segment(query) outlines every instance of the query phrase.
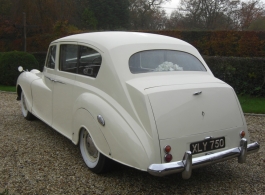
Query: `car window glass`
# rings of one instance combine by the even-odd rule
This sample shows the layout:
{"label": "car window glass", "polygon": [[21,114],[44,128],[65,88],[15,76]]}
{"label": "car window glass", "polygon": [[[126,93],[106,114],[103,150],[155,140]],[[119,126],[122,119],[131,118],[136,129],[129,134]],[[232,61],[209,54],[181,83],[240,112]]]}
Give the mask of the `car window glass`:
{"label": "car window glass", "polygon": [[72,73],[76,73],[77,72],[78,60],[78,45],[66,44],[64,44],[60,46],[60,70]]}
{"label": "car window glass", "polygon": [[130,57],[129,62],[129,67],[131,72],[135,74],[136,73],[156,72],[175,71],[206,71],[206,69],[200,61],[194,56],[188,53],[179,51],[169,50],[151,50],[147,51],[144,51],[136,53]]}
{"label": "car window glass", "polygon": [[78,74],[84,75],[92,77],[96,77],[100,68],[102,60],[100,53],[93,49],[89,47],[84,46],[80,46],[80,57],[79,61]]}
{"label": "car window glass", "polygon": [[48,53],[48,56],[46,66],[48,68],[54,69],[55,67],[56,51],[56,45],[52,45],[54,46],[50,46]]}

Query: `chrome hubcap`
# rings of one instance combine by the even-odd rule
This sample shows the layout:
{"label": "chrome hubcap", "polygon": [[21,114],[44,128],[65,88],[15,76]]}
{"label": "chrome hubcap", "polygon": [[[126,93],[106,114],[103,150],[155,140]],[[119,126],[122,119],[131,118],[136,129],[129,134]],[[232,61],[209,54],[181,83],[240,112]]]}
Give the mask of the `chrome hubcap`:
{"label": "chrome hubcap", "polygon": [[86,141],[86,147],[87,151],[91,157],[96,158],[98,157],[98,151],[95,146],[92,139],[88,133],[87,133],[85,137]]}

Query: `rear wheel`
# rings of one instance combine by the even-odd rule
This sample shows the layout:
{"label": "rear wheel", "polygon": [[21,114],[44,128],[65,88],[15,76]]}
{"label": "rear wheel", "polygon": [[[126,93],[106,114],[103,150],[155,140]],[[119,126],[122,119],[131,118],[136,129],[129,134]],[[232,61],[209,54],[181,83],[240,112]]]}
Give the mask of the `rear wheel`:
{"label": "rear wheel", "polygon": [[89,169],[95,173],[102,173],[106,171],[107,171],[109,163],[110,163],[110,159],[101,154],[97,149],[92,138],[86,129],[82,129],[80,135],[80,150],[83,158],[86,164],[89,168]]}
{"label": "rear wheel", "polygon": [[22,113],[25,119],[29,120],[33,120],[34,119],[34,115],[31,114],[28,110],[28,109],[25,97],[23,91],[21,93],[21,105]]}

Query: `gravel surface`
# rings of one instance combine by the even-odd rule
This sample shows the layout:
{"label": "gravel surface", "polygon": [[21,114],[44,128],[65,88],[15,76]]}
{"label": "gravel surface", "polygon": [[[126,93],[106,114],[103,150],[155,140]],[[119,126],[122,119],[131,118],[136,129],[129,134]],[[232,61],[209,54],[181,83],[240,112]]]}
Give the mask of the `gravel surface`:
{"label": "gravel surface", "polygon": [[251,141],[258,141],[261,145],[259,152],[248,156],[246,164],[238,164],[236,159],[231,160],[200,169],[193,170],[193,176],[188,180],[183,180],[180,173],[162,178],[152,176],[145,172],[140,171],[118,164],[114,167],[112,171],[101,175],[97,175],[91,172],[86,166],[82,159],[78,146],[76,146],[69,140],[52,129],[40,120],[28,121],[22,117],[20,106],[20,102],[16,101],[16,94],[0,92],[0,191],[6,189],[15,194],[159,194],[261,194],[265,194],[265,139],[262,135],[265,131],[265,116],[246,116],[246,118],[251,136]]}

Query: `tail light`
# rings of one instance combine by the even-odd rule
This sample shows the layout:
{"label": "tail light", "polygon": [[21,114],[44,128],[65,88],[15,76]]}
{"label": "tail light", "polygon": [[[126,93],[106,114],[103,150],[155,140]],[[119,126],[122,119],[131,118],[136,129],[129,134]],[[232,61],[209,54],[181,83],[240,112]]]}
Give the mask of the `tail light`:
{"label": "tail light", "polygon": [[170,145],[166,145],[164,148],[165,153],[168,154],[171,150],[171,146]]}
{"label": "tail light", "polygon": [[240,137],[243,138],[245,137],[245,131],[241,131],[240,133]]}
{"label": "tail light", "polygon": [[172,159],[173,158],[171,154],[166,154],[165,156],[165,160],[166,162],[170,162]]}
{"label": "tail light", "polygon": [[166,153],[164,157],[165,161],[166,162],[170,162],[171,161],[173,157],[170,153],[171,149],[171,146],[170,145],[166,145],[164,148],[164,152]]}

